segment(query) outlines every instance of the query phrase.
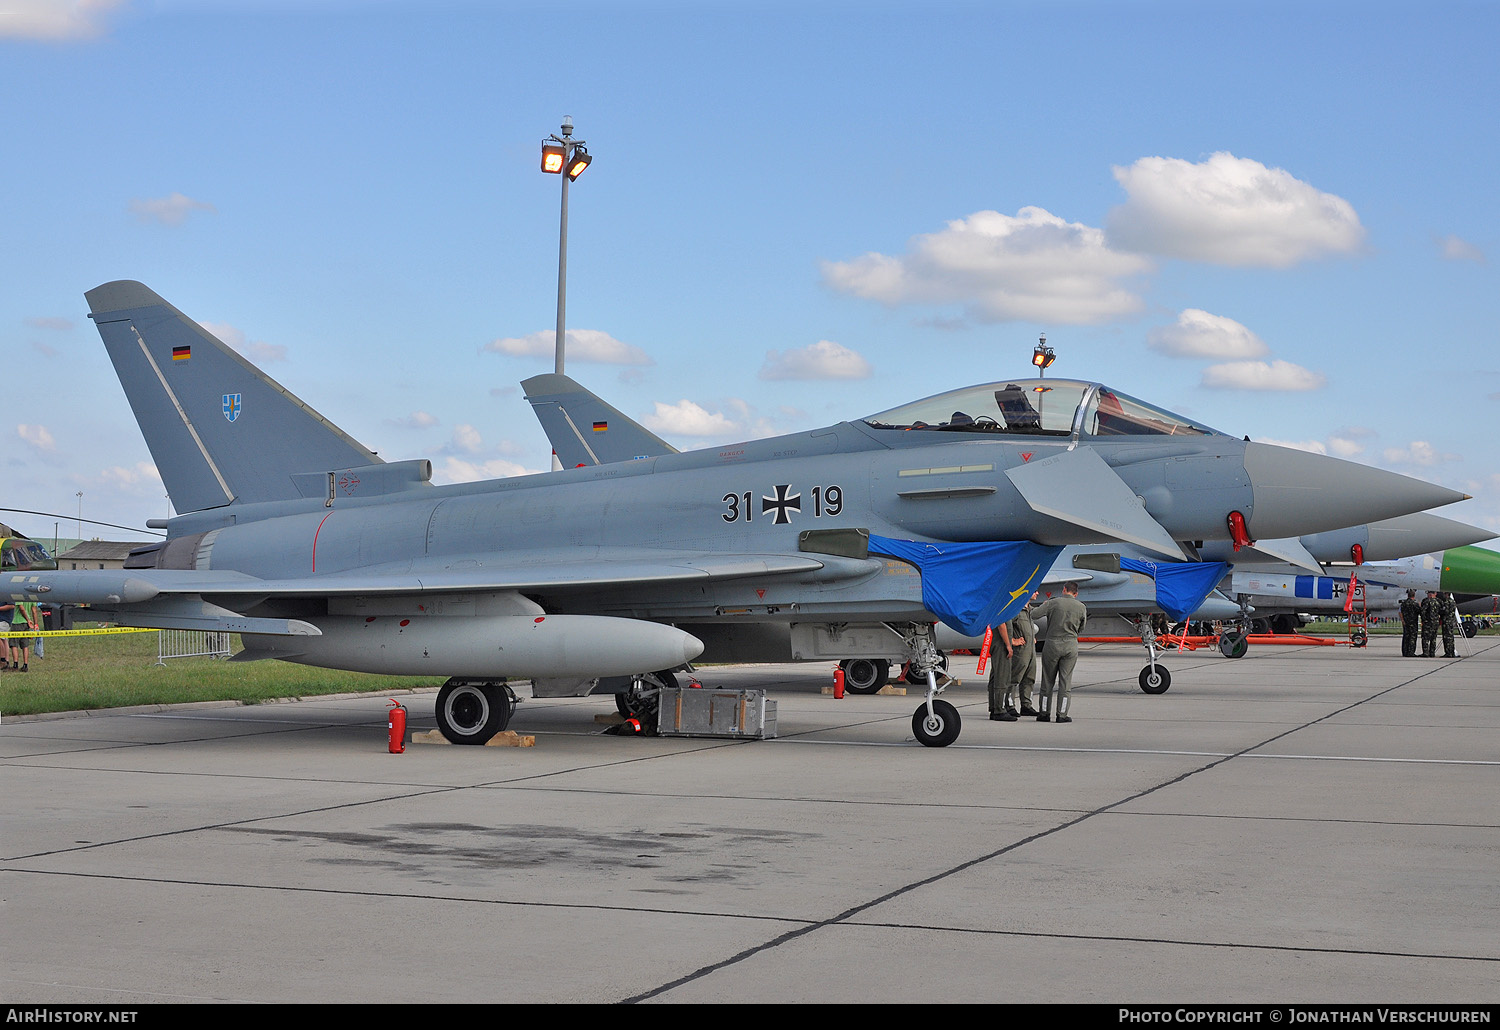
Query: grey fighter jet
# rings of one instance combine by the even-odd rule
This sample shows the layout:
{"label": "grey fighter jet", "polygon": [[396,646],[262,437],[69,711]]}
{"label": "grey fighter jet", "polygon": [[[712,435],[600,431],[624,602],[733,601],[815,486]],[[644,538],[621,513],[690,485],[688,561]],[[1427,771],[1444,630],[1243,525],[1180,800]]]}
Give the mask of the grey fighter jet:
{"label": "grey fighter jet", "polygon": [[[643,706],[664,677],[692,660],[758,652],[754,621],[775,617],[790,626],[791,658],[826,659],[890,652],[927,671],[935,661],[934,621],[964,632],[1008,618],[1065,544],[1124,540],[1173,558],[1209,540],[1299,536],[1461,500],[1458,492],[1331,458],[1237,439],[1100,385],[1062,380],[1019,380],[962,389],[823,429],[714,449],[489,482],[434,487],[427,460],[383,462],[145,286],[123,280],[87,292],[90,310],[179,516],[158,522],[168,538],[133,554],[126,569],[16,573],[0,577],[0,593],[26,600],[91,604],[124,625],[239,631],[246,646],[236,659],[274,658],[316,666],[450,677],[437,697],[437,723],[449,740],[480,744],[508,724],[517,699],[506,679],[530,679],[536,697],[588,693],[602,677],[628,677]],[[929,670],[927,698],[912,718],[915,738],[932,747],[956,740],[960,722]]]}

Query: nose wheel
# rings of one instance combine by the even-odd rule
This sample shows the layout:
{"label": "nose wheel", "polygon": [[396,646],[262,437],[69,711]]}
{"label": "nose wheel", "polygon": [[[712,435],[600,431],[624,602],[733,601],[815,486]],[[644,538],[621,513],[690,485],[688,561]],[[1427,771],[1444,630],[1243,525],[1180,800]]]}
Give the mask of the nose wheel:
{"label": "nose wheel", "polygon": [[962,722],[957,711],[949,702],[935,698],[929,705],[925,704],[917,709],[912,718],[913,734],[920,743],[928,747],[947,747],[959,737]]}
{"label": "nose wheel", "polygon": [[1148,665],[1142,669],[1138,677],[1138,683],[1141,690],[1149,694],[1161,694],[1167,691],[1171,683],[1171,675],[1168,669],[1160,665]]}

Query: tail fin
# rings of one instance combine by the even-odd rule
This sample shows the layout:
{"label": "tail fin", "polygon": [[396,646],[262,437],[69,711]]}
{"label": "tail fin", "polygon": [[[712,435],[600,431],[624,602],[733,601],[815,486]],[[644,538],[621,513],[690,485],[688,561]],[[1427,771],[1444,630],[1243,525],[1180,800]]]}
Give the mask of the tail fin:
{"label": "tail fin", "polygon": [[522,381],[522,388],[563,467],[590,466],[675,453],[676,449],[567,376],[558,374],[544,374]]}
{"label": "tail fin", "polygon": [[86,292],[89,308],[176,511],[185,512],[226,505],[302,497],[293,479],[295,474],[379,464],[381,460],[147,287],[134,281],[115,281]]}

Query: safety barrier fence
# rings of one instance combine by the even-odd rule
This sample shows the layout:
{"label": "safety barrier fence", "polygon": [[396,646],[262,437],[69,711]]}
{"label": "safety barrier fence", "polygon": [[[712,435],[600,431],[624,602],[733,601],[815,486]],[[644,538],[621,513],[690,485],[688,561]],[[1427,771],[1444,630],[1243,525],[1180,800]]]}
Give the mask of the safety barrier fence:
{"label": "safety barrier fence", "polygon": [[229,658],[231,654],[230,633],[183,630],[159,630],[159,644],[158,665],[164,665],[167,659],[189,657]]}
{"label": "safety barrier fence", "polygon": [[231,656],[231,634],[226,632],[213,632],[182,630],[163,630],[129,627],[108,627],[102,628],[31,631],[18,631],[11,629],[0,631],[0,638],[38,638],[97,636],[136,633],[158,633],[158,665],[164,665],[168,659],[188,657],[227,658]]}

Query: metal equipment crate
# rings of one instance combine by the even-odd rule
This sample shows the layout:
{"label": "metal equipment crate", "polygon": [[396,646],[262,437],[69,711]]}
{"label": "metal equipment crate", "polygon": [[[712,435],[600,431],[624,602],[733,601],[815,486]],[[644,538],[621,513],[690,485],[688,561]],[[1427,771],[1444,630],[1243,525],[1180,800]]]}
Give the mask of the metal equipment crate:
{"label": "metal equipment crate", "polygon": [[770,739],[776,736],[776,701],[767,698],[764,689],[725,689],[681,687],[669,687],[661,691],[657,733],[662,736],[686,736],[755,739]]}

